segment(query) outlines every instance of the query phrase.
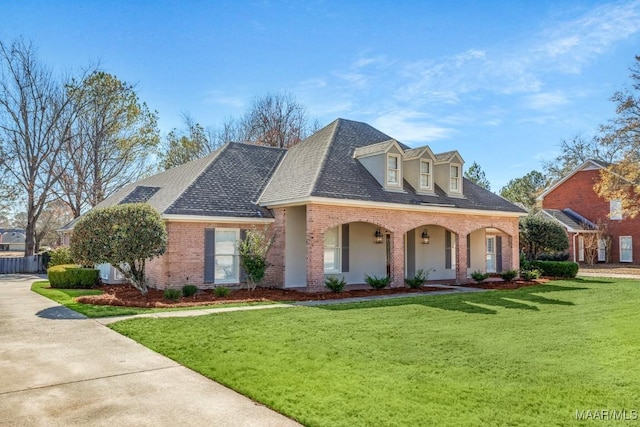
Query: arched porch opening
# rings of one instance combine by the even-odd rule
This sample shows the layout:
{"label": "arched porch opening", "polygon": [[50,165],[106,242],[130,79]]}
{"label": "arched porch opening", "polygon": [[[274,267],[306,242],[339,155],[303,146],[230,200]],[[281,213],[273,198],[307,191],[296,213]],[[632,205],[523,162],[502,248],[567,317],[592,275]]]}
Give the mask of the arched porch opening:
{"label": "arched porch opening", "polygon": [[457,264],[458,260],[457,247],[458,235],[453,231],[440,225],[430,224],[425,224],[410,230],[405,234],[405,276],[410,278],[415,276],[419,269],[429,273],[428,280],[455,281],[457,277]]}
{"label": "arched porch opening", "polygon": [[347,284],[365,284],[365,275],[381,277],[392,276],[393,265],[392,258],[392,233],[384,228],[373,223],[357,221],[330,227],[323,232],[323,272],[325,278],[332,276],[344,279]]}
{"label": "arched porch opening", "polygon": [[493,227],[483,227],[471,232],[466,236],[467,242],[467,276],[470,277],[472,273],[478,271],[484,273],[500,273],[507,270],[515,269],[519,269],[519,260],[512,258],[512,236],[500,229]]}

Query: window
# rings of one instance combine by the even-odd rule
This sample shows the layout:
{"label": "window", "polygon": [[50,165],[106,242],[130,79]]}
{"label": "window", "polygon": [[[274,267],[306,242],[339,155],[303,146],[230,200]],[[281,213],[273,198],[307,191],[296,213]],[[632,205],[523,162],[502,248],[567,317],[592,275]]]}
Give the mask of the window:
{"label": "window", "polygon": [[387,185],[396,186],[400,186],[400,159],[398,155],[393,155],[391,154],[387,156]]}
{"label": "window", "polygon": [[450,191],[459,192],[460,192],[460,166],[458,165],[451,165],[450,168]]}
{"label": "window", "polygon": [[578,261],[583,262],[585,258],[584,252],[584,238],[583,236],[579,236],[578,239]]}
{"label": "window", "polygon": [[607,242],[606,240],[602,238],[598,240],[598,261],[602,262],[606,261],[607,247]]}
{"label": "window", "polygon": [[424,160],[420,159],[420,180],[419,184],[421,189],[431,189],[431,162],[428,160]]}
{"label": "window", "polygon": [[340,227],[336,227],[327,230],[324,235],[324,273],[337,273],[341,271],[340,258],[341,260],[340,233]]}
{"label": "window", "polygon": [[236,243],[239,239],[239,229],[215,229],[215,283],[235,283],[239,282],[239,261],[236,250]]}
{"label": "window", "polygon": [[613,220],[622,220],[622,203],[620,199],[615,199],[610,201],[610,219]]}
{"label": "window", "polygon": [[486,241],[486,272],[496,272],[496,240],[495,236],[487,236]]}
{"label": "window", "polygon": [[632,244],[632,236],[620,236],[620,262],[633,262]]}

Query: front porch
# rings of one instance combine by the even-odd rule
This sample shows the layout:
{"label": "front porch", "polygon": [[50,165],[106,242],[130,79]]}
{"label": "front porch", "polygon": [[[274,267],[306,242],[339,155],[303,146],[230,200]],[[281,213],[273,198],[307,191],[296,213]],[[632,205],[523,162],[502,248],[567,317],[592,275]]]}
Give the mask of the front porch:
{"label": "front porch", "polygon": [[406,277],[412,277],[421,269],[429,273],[429,282],[465,284],[473,271],[496,272],[518,268],[518,216],[461,215],[444,212],[432,212],[333,206],[309,204],[309,205],[276,209],[276,227],[280,226],[285,236],[284,263],[284,288],[304,287],[311,292],[323,291],[325,278],[331,276],[343,277],[348,285],[362,285],[365,281],[365,275],[391,278],[391,287],[402,287]]}

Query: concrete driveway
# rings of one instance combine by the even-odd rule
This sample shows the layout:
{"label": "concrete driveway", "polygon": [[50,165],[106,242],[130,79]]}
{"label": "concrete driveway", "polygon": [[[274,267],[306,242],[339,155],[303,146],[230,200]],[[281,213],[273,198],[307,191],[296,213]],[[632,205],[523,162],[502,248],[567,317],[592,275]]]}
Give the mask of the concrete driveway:
{"label": "concrete driveway", "polygon": [[94,321],[74,312],[30,291],[31,282],[40,278],[34,276],[0,275],[0,426],[61,426],[80,425],[103,426],[295,426],[299,424],[150,350]]}

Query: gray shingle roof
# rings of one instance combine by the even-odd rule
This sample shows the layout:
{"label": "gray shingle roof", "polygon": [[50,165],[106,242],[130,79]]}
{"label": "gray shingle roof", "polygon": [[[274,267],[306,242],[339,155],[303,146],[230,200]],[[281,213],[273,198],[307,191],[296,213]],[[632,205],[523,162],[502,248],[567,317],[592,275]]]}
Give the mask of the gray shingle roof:
{"label": "gray shingle roof", "polygon": [[[447,206],[468,209],[503,211],[521,213],[525,211],[497,195],[465,179],[464,186],[464,198],[448,197],[443,190],[435,185],[435,195],[419,195],[405,180],[403,192],[386,192],[369,172],[353,155],[356,149],[374,144],[389,142],[392,138],[365,123],[341,119],[338,119],[322,130],[322,136],[317,134],[290,149],[273,179],[260,200],[261,204],[266,205],[288,200],[313,196],[340,199],[404,204],[408,205]],[[299,184],[300,177],[305,177],[304,185]],[[399,144],[405,150],[410,149],[405,144]],[[309,177],[315,177],[315,181],[310,182]],[[457,152],[453,151],[447,155],[452,156]],[[314,150],[310,145],[317,145]],[[309,164],[313,166],[311,172]]]}
{"label": "gray shingle roof", "polygon": [[439,162],[444,161],[448,161],[458,152],[454,150],[453,151],[449,151],[441,153],[435,154],[434,153],[435,160]]}
{"label": "gray shingle roof", "polygon": [[99,204],[99,208],[111,206],[122,203],[146,201],[162,214],[169,214],[203,216],[267,217],[271,215],[268,210],[256,204],[257,199],[277,166],[282,159],[286,151],[281,149],[236,143],[229,143],[209,155],[126,186],[116,193]]}
{"label": "gray shingle roof", "polygon": [[566,228],[571,231],[581,231],[590,232],[594,231],[598,228],[594,223],[569,208],[561,210],[555,209],[542,209],[546,214],[552,217],[562,224]]}
{"label": "gray shingle roof", "polygon": [[354,157],[358,158],[359,157],[371,155],[375,154],[384,153],[394,144],[399,143],[395,140],[391,139],[392,140],[385,141],[367,146],[361,147],[356,148],[354,152]]}

